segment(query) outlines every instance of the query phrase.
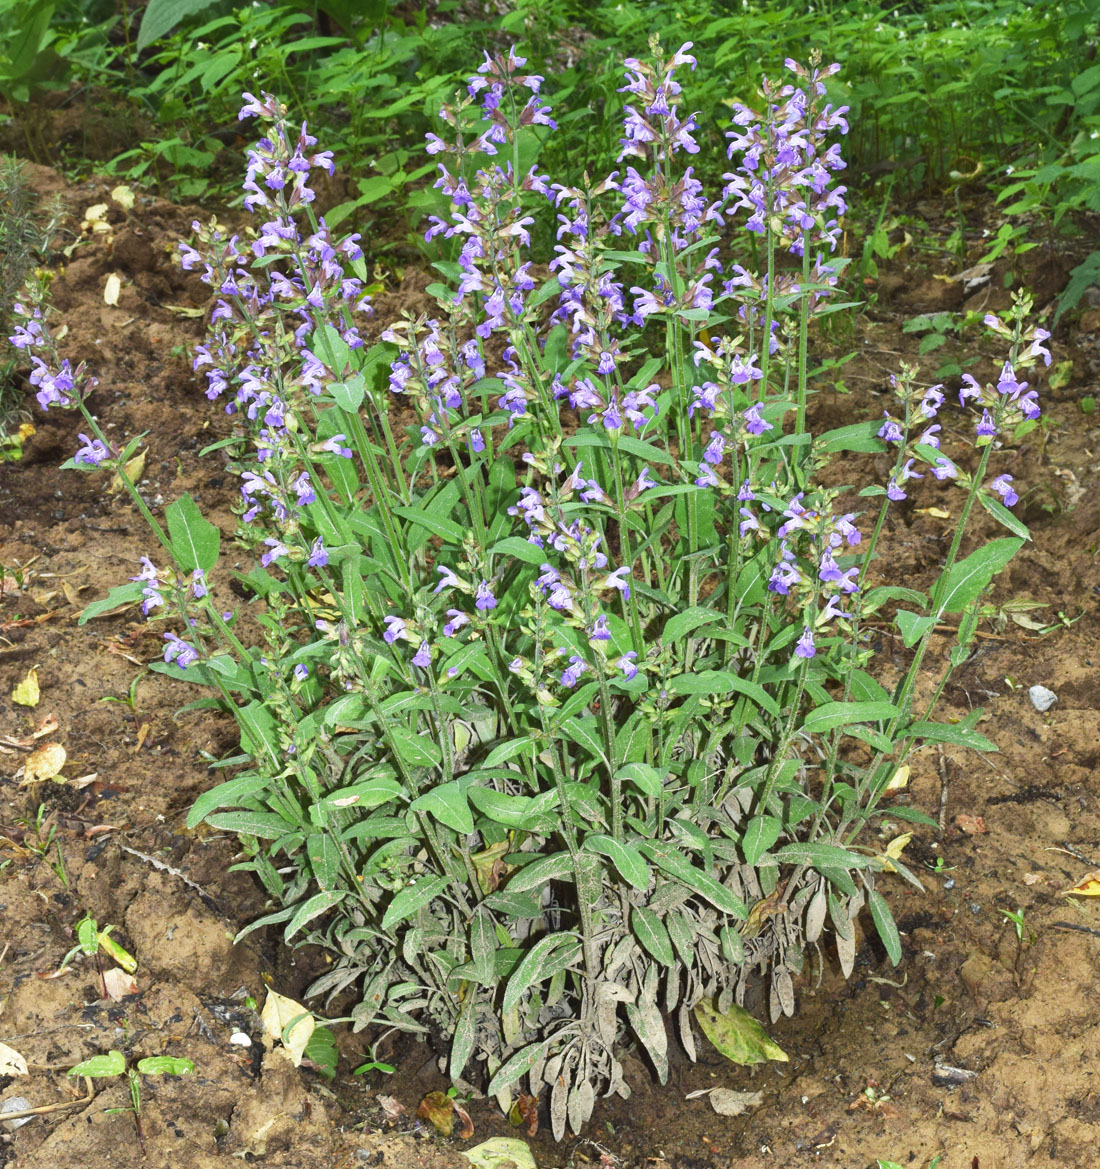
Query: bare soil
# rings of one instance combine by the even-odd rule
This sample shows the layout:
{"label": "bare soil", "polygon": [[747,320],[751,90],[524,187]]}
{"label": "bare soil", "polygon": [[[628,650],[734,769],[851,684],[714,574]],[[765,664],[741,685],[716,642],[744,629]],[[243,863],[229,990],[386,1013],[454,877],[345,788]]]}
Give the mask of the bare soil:
{"label": "bare soil", "polygon": [[[80,609],[132,575],[151,544],[136,513],[97,475],[57,470],[79,444],[73,415],[39,412],[27,397],[37,430],[21,463],[0,465],[0,775],[0,1039],[26,1056],[30,1075],[0,1078],[0,1107],[49,1108],[0,1138],[0,1166],[37,1169],[215,1166],[237,1157],[278,1167],[365,1165],[465,1169],[460,1150],[495,1135],[518,1135],[488,1102],[473,1102],[474,1138],[446,1141],[414,1118],[420,1098],[443,1084],[431,1049],[412,1043],[382,1049],[398,1071],[374,1083],[348,1074],[364,1056],[367,1036],[342,1036],[339,1076],[332,1083],[262,1047],[259,1020],[244,1002],[272,987],[294,997],[318,969],[318,957],[258,932],[234,946],[233,935],[265,909],[262,891],[245,875],[230,873],[237,841],[184,823],[190,803],[213,781],[207,763],[234,748],[232,726],[209,712],[178,713],[196,693],[142,668],[159,653],[159,634],[133,609],[78,625]],[[1055,360],[1074,362],[1068,384],[1042,397],[1052,425],[999,457],[1028,493],[1018,507],[1035,538],[995,583],[994,604],[1026,598],[1046,606],[1029,614],[1053,633],[987,620],[975,653],[945,695],[944,716],[985,707],[981,730],[1001,748],[993,757],[929,748],[916,755],[904,801],[940,818],[942,830],[918,827],[905,853],[928,887],[924,895],[894,877],[882,883],[901,927],[906,954],[896,970],[869,937],[846,984],[827,951],[800,984],[798,1015],[770,1029],[791,1060],[753,1073],[708,1052],[675,1062],[669,1085],[643,1088],[628,1102],[601,1102],[585,1140],[531,1141],[540,1168],[707,1169],[776,1165],[863,1169],[881,1158],[923,1168],[942,1152],[942,1169],[1088,1169],[1100,1163],[1100,900],[1064,894],[1100,862],[1100,454],[1100,427],[1079,401],[1098,392],[1100,308],[1088,302],[1054,337]],[[156,511],[186,490],[227,531],[236,484],[214,456],[197,455],[227,427],[191,372],[187,350],[201,338],[207,290],[177,269],[175,247],[200,211],[141,196],[129,214],[112,204],[112,233],[87,239],[57,271],[53,286],[73,360],[87,360],[99,380],[92,406],[112,435],[148,434],[142,491]],[[874,304],[834,346],[858,351],[841,375],[850,393],[825,392],[814,405],[819,426],[880,416],[897,362],[915,359],[917,338],[901,328],[917,312],[1004,307],[1004,264],[970,294],[924,251],[901,256],[865,290]],[[927,480],[893,516],[882,563],[895,579],[920,585],[945,548],[951,524],[924,509],[958,507],[956,498]],[[145,1078],[143,1158],[131,1116],[104,1112],[127,1103],[124,1084],[98,1080],[92,1101],[64,1073],[78,1061],[115,1047],[135,1058],[164,1053],[193,1059],[193,1076]],[[138,960],[137,995],[106,1001],[93,963],[81,959],[56,974],[84,913],[107,925]],[[49,716],[70,758],[63,774],[87,784],[21,783],[25,739]],[[56,172],[34,167],[36,189],[62,195],[77,225],[86,206],[108,200],[109,182],[71,186]],[[374,332],[418,297],[428,278],[411,266],[378,298]],[[690,1091],[714,1087],[764,1092],[762,1105],[737,1118],[720,1117]],[[1044,257],[1025,274],[1047,307],[1075,258],[1035,252]],[[875,647],[882,672],[904,668],[906,651],[885,629]],[[43,695],[34,710],[12,702],[12,689],[36,665]],[[1034,683],[1056,692],[1057,704],[1040,714],[1027,697]],[[976,343],[989,374],[1003,358],[987,339]],[[109,273],[123,277],[118,306],[103,303]],[[934,242],[941,210],[916,207]],[[967,204],[977,239],[990,208]],[[127,696],[136,675],[133,707],[104,699]],[[251,1048],[229,1043],[236,1031],[251,1035]],[[882,844],[908,827],[885,825]],[[1022,938],[1004,912],[1022,915]]]}

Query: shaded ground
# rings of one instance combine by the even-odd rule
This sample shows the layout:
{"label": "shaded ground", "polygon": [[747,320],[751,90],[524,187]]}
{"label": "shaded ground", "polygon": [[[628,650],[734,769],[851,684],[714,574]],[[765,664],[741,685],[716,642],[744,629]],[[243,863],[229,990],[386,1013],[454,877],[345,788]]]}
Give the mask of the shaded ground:
{"label": "shaded ground", "polygon": [[[259,932],[235,948],[231,937],[264,909],[262,892],[244,876],[229,874],[235,840],[184,824],[189,803],[212,781],[205,762],[233,747],[231,727],[205,713],[176,713],[194,694],[155,674],[139,678],[132,707],[119,702],[160,642],[134,609],[77,626],[79,609],[131,575],[150,544],[138,518],[108,490],[105,475],[84,476],[55,469],[78,446],[73,416],[39,412],[23,464],[0,466],[0,784],[0,1039],[25,1055],[31,1075],[0,1079],[0,1107],[66,1105],[0,1136],[0,1163],[25,1169],[186,1165],[203,1169],[227,1157],[261,1158],[269,1166],[466,1167],[458,1150],[494,1135],[517,1135],[488,1103],[473,1103],[474,1140],[445,1142],[413,1120],[418,1099],[441,1084],[430,1050],[411,1044],[381,1051],[399,1070],[374,1086],[346,1074],[363,1057],[365,1036],[347,1037],[335,1084],[261,1049],[259,1021],[243,1000],[263,997],[265,982],[292,996],[310,979],[310,954],[290,954]],[[916,756],[907,801],[941,817],[942,832],[918,827],[905,855],[926,880],[926,896],[895,879],[881,882],[902,928],[906,957],[895,971],[872,942],[860,948],[854,980],[844,984],[827,952],[799,988],[800,1014],[771,1028],[791,1061],[753,1074],[704,1051],[698,1064],[675,1061],[670,1083],[597,1108],[588,1140],[533,1144],[540,1168],[589,1165],[689,1169],[767,1165],[863,1169],[881,1158],[922,1167],[943,1152],[942,1169],[1094,1167],[1100,1142],[1100,900],[1068,899],[1062,893],[1100,863],[1100,562],[1100,429],[1078,400],[1097,391],[1100,313],[1095,306],[1055,338],[1057,359],[1074,361],[1069,383],[1043,400],[1054,427],[1003,453],[1003,469],[1032,489],[1019,506],[1036,538],[995,584],[997,606],[1025,597],[1047,606],[1028,614],[1039,624],[1073,623],[1044,636],[1009,621],[984,623],[977,651],[949,689],[944,714],[985,706],[981,730],[1002,748],[994,757],[928,749]],[[197,212],[141,197],[130,214],[111,208],[112,232],[79,246],[52,286],[74,360],[87,359],[100,381],[93,405],[111,434],[149,433],[143,492],[156,509],[187,490],[227,529],[234,482],[199,452],[225,425],[192,376],[185,351],[200,338],[206,289],[178,272],[173,251]],[[961,308],[965,289],[916,253],[867,286],[878,302],[856,324],[857,359],[841,373],[850,393],[824,393],[815,406],[822,426],[880,415],[888,374],[916,353],[917,337],[901,329],[916,313]],[[109,1049],[192,1058],[193,1077],[146,1079],[144,1161],[129,1116],[104,1113],[125,1103],[125,1087],[99,1080],[93,1102],[63,1072],[81,1059]],[[893,517],[883,561],[896,579],[918,584],[945,547],[945,523],[921,509],[957,504],[927,481]],[[138,995],[106,1002],[88,960],[53,978],[73,940],[72,927],[86,912],[108,924],[138,960]],[[64,775],[91,783],[21,785],[22,743],[48,715],[70,756]],[[718,1086],[764,1092],[763,1104],[740,1118],[721,1118],[690,1091]],[[68,187],[50,170],[35,168],[36,188],[61,191],[74,214],[107,198],[107,186]],[[412,269],[378,301],[377,329],[424,286],[425,277]],[[1031,274],[1047,302],[1072,261],[1050,256]],[[12,688],[36,665],[43,696],[34,710],[12,703]],[[967,303],[983,309],[1005,304],[999,267]],[[884,631],[876,669],[901,669],[904,649]],[[1036,683],[1057,692],[1058,703],[1040,715],[1026,693]],[[118,306],[102,302],[109,273],[123,277]],[[981,371],[993,373],[1003,356],[980,341]],[[937,207],[917,208],[934,242]],[[236,1030],[252,1035],[251,1048],[228,1042]],[[1022,940],[1002,910],[1022,915]]]}

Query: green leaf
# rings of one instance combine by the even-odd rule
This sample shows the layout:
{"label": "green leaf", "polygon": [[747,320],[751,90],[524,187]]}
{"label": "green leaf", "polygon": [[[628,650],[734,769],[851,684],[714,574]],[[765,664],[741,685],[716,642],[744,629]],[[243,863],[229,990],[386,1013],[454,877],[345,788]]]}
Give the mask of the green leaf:
{"label": "green leaf", "polygon": [[790,1058],[769,1037],[762,1026],[749,1012],[734,1004],[724,1013],[718,1012],[715,999],[702,999],[694,1008],[694,1017],[709,1041],[723,1055],[738,1065],[749,1066],[769,1061],[788,1062]]}
{"label": "green leaf", "polygon": [[625,779],[633,783],[644,795],[656,798],[660,795],[663,787],[662,773],[656,768],[641,762],[633,762],[620,767],[616,773],[616,779],[621,780]]}
{"label": "green leaf", "polygon": [[747,908],[732,892],[714,878],[693,865],[680,853],[665,844],[646,843],[639,845],[639,850],[665,872],[683,883],[687,888],[703,897],[720,910],[744,920],[748,915]]}
{"label": "green leaf", "polygon": [[838,727],[854,723],[889,720],[899,712],[893,703],[872,701],[870,702],[826,702],[807,713],[801,729],[807,733],[821,734]]}
{"label": "green leaf", "polygon": [[661,636],[662,643],[667,646],[673,645],[685,634],[724,618],[724,614],[712,608],[701,606],[692,606],[678,613],[665,623]]}
{"label": "green leaf", "polygon": [[848,451],[860,453],[878,453],[885,449],[884,441],[876,436],[881,426],[876,419],[833,429],[815,438],[813,442],[814,448],[834,453],[842,451]]}
{"label": "green leaf", "polygon": [[473,1052],[477,1031],[477,994],[468,992],[455,1025],[450,1054],[449,1069],[451,1079],[457,1081]]}
{"label": "green leaf", "polygon": [[960,613],[979,597],[995,575],[1003,569],[1023,545],[1024,539],[1005,537],[985,544],[963,560],[953,565],[937,592],[939,613]]}
{"label": "green leaf", "polygon": [[198,568],[206,572],[213,568],[218,558],[220,543],[220,534],[217,528],[203,517],[197,505],[190,495],[186,494],[166,507],[165,516],[172,548],[182,570],[189,573]]}
{"label": "green leaf", "polygon": [[331,383],[325,387],[340,408],[350,413],[356,413],[360,408],[364,399],[366,390],[365,381],[361,374],[356,374],[344,381]]}
{"label": "green leaf", "polygon": [[[526,1143],[519,1139],[499,1136],[489,1139],[468,1150],[458,1150],[468,1161],[471,1169],[536,1169],[535,1159]],[[518,1074],[523,1075],[528,1068]],[[531,1066],[536,1062],[532,1059]]]}
{"label": "green leaf", "polygon": [[645,860],[635,847],[619,842],[611,836],[597,833],[586,837],[582,845],[585,850],[605,856],[610,859],[621,876],[636,889],[644,891],[648,888],[650,881],[650,872]]}
{"label": "green leaf", "polygon": [[783,830],[781,820],[769,815],[754,817],[746,827],[742,845],[746,863],[750,866],[755,866],[759,858],[775,844]]}
{"label": "green leaf", "polygon": [[143,14],[135,46],[135,53],[140,53],[151,44],[170,33],[181,21],[211,6],[215,0],[150,0]]}
{"label": "green leaf", "polygon": [[514,1083],[529,1071],[543,1055],[550,1039],[545,1039],[522,1048],[511,1056],[493,1075],[486,1090],[486,1095],[495,1096]]}
{"label": "green leaf", "polygon": [[944,723],[920,721],[912,724],[904,730],[904,736],[929,742],[944,742],[971,748],[981,752],[995,752],[999,750],[996,744],[986,737],[973,729]]}
{"label": "green leaf", "polygon": [[552,933],[539,939],[524,956],[507,983],[501,1005],[501,1011],[506,1014],[517,1005],[526,990],[549,977],[558,970],[566,968],[579,956],[581,947],[579,942],[568,933]]}
{"label": "green leaf", "polygon": [[474,821],[467,802],[466,793],[457,781],[451,781],[432,788],[419,797],[410,804],[410,811],[429,811],[435,818],[455,831],[464,834],[474,833]]}
{"label": "green leaf", "polygon": [[898,610],[895,615],[895,622],[901,635],[906,648],[912,648],[936,622],[936,618],[932,615],[924,616],[905,610]]}
{"label": "green leaf", "polygon": [[488,769],[497,766],[521,754],[531,751],[536,740],[534,735],[526,735],[504,742],[493,748],[485,758],[483,766]]}
{"label": "green leaf", "polygon": [[868,894],[868,907],[877,930],[893,966],[897,966],[902,956],[902,947],[899,932],[888,904],[877,890],[871,890]]}
{"label": "green leaf", "polygon": [[444,540],[461,547],[466,534],[461,526],[439,514],[427,512],[420,508],[399,506],[393,508],[394,513],[414,524],[418,525]]}
{"label": "green leaf", "polygon": [[1027,541],[1031,539],[1029,530],[1026,525],[1015,516],[1004,504],[982,492],[978,497],[985,510],[1016,536]]}
{"label": "green leaf", "polygon": [[144,584],[140,581],[134,581],[111,589],[105,598],[90,604],[82,611],[78,620],[78,625],[83,625],[88,621],[122,606],[134,603],[142,599]]}
{"label": "green leaf", "polygon": [[598,719],[591,717],[567,719],[558,729],[574,742],[581,746],[597,759],[607,763],[602,739],[598,732]]}
{"label": "green leaf", "polygon": [[667,688],[670,693],[681,694],[726,695],[730,693],[738,693],[750,698],[757,706],[777,718],[780,712],[777,703],[760,685],[744,679],[728,671],[705,670],[694,673],[682,674],[671,679]]}
{"label": "green leaf", "polygon": [[383,930],[389,930],[415,914],[431,901],[442,894],[449,884],[448,877],[437,877],[432,879],[422,879],[415,884],[406,887],[396,894],[385,911],[381,925]]}
{"label": "green leaf", "polygon": [[526,865],[510,877],[506,889],[509,893],[522,893],[534,889],[541,889],[549,881],[573,877],[572,861],[569,852],[560,852],[542,858]]}
{"label": "green leaf", "polygon": [[507,794],[494,789],[475,785],[467,789],[468,800],[489,820],[508,828],[551,834],[557,829],[557,818],[549,813],[532,810],[534,802],[530,797]]}
{"label": "green leaf", "polygon": [[308,923],[342,901],[347,895],[347,890],[328,890],[314,895],[301,905],[290,920],[284,932],[284,941],[289,942],[292,937]]}
{"label": "green leaf", "polygon": [[213,827],[243,835],[255,836],[261,839],[277,839],[294,830],[295,826],[289,823],[277,814],[254,811],[231,811],[211,814],[206,817],[206,822]]}
{"label": "green leaf", "polygon": [[335,841],[326,831],[310,834],[306,841],[306,852],[309,859],[311,871],[321,890],[331,890],[336,886],[340,875],[340,857]]}
{"label": "green leaf", "polygon": [[84,1076],[94,1078],[100,1078],[120,1075],[125,1071],[126,1063],[125,1058],[119,1050],[112,1050],[107,1053],[95,1056],[78,1064],[66,1073],[70,1076]]}
{"label": "green leaf", "polygon": [[644,907],[636,907],[631,910],[631,927],[642,946],[659,962],[668,967],[674,966],[675,957],[668,932],[661,918],[653,911]]}
{"label": "green leaf", "polygon": [[194,1063],[190,1059],[161,1055],[142,1058],[137,1064],[137,1070],[142,1074],[151,1075],[164,1074],[178,1076],[189,1074],[194,1071]]}
{"label": "green leaf", "polygon": [[870,861],[867,857],[841,846],[810,842],[796,842],[782,846],[773,856],[778,863],[809,864],[816,868],[861,869],[867,867]]}
{"label": "green leaf", "polygon": [[489,554],[511,557],[532,565],[541,565],[547,558],[546,550],[541,548],[520,537],[510,536],[497,542],[489,550]]}
{"label": "green leaf", "polygon": [[390,726],[387,731],[400,757],[406,764],[416,767],[438,767],[442,760],[442,750],[433,740],[422,735],[417,735],[400,726]]}

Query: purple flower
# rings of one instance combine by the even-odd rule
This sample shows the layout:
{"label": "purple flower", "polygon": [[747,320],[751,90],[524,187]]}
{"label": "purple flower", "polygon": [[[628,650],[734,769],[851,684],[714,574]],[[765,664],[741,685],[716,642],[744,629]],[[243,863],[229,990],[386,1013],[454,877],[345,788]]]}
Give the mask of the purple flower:
{"label": "purple flower", "polygon": [[624,599],[629,600],[631,593],[629,580],[630,570],[628,566],[621,566],[610,574],[603,582],[600,588],[615,588],[622,592]]}
{"label": "purple flower", "polygon": [[136,576],[129,578],[133,581],[142,581],[146,582],[142,592],[144,599],[141,607],[143,614],[147,616],[152,609],[165,603],[164,598],[159,589],[159,574],[158,570],[148,557],[141,557],[142,571]]}
{"label": "purple flower", "polygon": [[804,659],[809,659],[816,655],[816,650],[814,640],[814,635],[809,626],[805,626],[803,632],[796,645],[795,651],[796,655]]}
{"label": "purple flower", "polygon": [[931,469],[931,473],[937,480],[941,481],[957,478],[958,472],[956,467],[950,460],[943,456],[937,459],[935,464]]}
{"label": "purple flower", "polygon": [[281,542],[275,537],[266,537],[264,543],[269,546],[269,551],[264,554],[261,558],[261,564],[266,567],[283,556],[289,553],[288,547]]}
{"label": "purple flower", "polygon": [[491,591],[489,581],[481,580],[478,585],[475,594],[475,605],[477,609],[484,611],[491,610],[497,606],[497,600]]}
{"label": "purple flower", "polygon": [[877,432],[877,436],[888,442],[901,442],[905,436],[901,426],[898,421],[892,418],[887,411],[883,411],[886,420]]}
{"label": "purple flower", "polygon": [[310,567],[321,567],[327,565],[329,561],[328,553],[323,545],[322,539],[319,535],[313,542],[307,562]]}
{"label": "purple flower", "polygon": [[591,641],[609,641],[611,638],[611,632],[609,627],[607,617],[603,614],[599,614],[588,631],[588,636]]}
{"label": "purple flower", "polygon": [[982,415],[977,424],[976,433],[979,438],[984,438],[989,439],[995,437],[997,433],[997,429],[988,409],[983,409]]}
{"label": "purple flower", "polygon": [[447,616],[452,619],[443,625],[443,635],[449,637],[453,637],[459,629],[469,623],[469,618],[467,614],[457,609],[447,609]]}
{"label": "purple flower", "polygon": [[387,627],[383,635],[383,640],[388,644],[393,645],[398,639],[406,637],[406,623],[403,619],[391,614],[384,617],[384,621]]}
{"label": "purple flower", "polygon": [[439,565],[435,570],[442,576],[436,587],[432,590],[434,594],[438,594],[442,589],[446,588],[461,587],[461,582],[451,569],[445,566]]}
{"label": "purple flower", "polygon": [[756,531],[760,530],[760,525],[758,521],[751,511],[746,507],[740,508],[740,514],[743,518],[739,524],[739,535],[743,540],[749,531]]}
{"label": "purple flower", "polygon": [[703,460],[712,465],[717,465],[721,463],[724,453],[725,441],[723,436],[717,432],[713,432],[710,437],[706,447],[703,453]]}
{"label": "purple flower", "polygon": [[743,415],[744,427],[749,434],[757,436],[768,430],[773,429],[773,425],[764,420],[761,414],[762,404],[756,403],[748,408]]}
{"label": "purple flower", "polygon": [[181,669],[185,669],[200,657],[198,650],[181,639],[175,633],[167,632],[162,636],[169,642],[164,651],[163,660],[167,663],[175,662]]}
{"label": "purple flower", "polygon": [[1036,327],[1032,334],[1032,343],[1024,356],[1031,359],[1041,356],[1047,368],[1051,365],[1052,359],[1050,351],[1041,344],[1050,338],[1050,332],[1044,329]]}
{"label": "purple flower", "polygon": [[626,680],[629,681],[633,680],[638,674],[638,669],[634,662],[638,655],[636,651],[629,651],[621,656],[616,663],[617,667],[622,671]]}
{"label": "purple flower", "polygon": [[85,445],[78,449],[73,457],[73,461],[78,464],[83,464],[97,467],[111,456],[111,452],[99,438],[91,439],[81,432],[78,436]]}
{"label": "purple flower", "polygon": [[416,653],[412,659],[412,664],[420,668],[427,668],[431,662],[430,645],[425,639],[421,643]]}
{"label": "purple flower", "polygon": [[1018,500],[1018,495],[1011,486],[1013,479],[1010,475],[1005,474],[999,476],[990,482],[989,487],[1001,495],[1005,506],[1012,507]]}
{"label": "purple flower", "polygon": [[206,585],[204,572],[202,568],[196,568],[192,573],[192,580],[190,588],[191,596],[195,599],[202,599],[208,595],[208,589]]}
{"label": "purple flower", "polygon": [[349,459],[353,458],[353,453],[351,449],[341,445],[347,438],[346,434],[340,433],[331,437],[321,444],[321,450]]}
{"label": "purple flower", "polygon": [[294,667],[293,676],[299,682],[303,681],[309,676],[309,667],[303,663],[299,663]]}
{"label": "purple flower", "polygon": [[303,471],[291,484],[297,495],[297,503],[300,508],[316,502],[316,495],[312,488],[308,472]]}
{"label": "purple flower", "polygon": [[561,679],[561,685],[566,688],[574,687],[582,673],[588,669],[588,663],[578,655],[574,654],[569,657],[569,664],[562,674]]}
{"label": "purple flower", "polygon": [[959,400],[961,405],[965,405],[968,399],[979,399],[981,391],[979,384],[973,376],[965,372],[962,376],[964,384],[960,389],[959,394]]}

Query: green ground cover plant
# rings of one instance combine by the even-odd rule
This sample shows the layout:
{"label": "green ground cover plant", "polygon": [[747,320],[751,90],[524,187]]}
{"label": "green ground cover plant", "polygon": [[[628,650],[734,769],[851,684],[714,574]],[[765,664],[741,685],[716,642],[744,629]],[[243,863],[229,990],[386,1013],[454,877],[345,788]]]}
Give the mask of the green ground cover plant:
{"label": "green ground cover plant", "polygon": [[[250,597],[256,637],[214,599],[222,536],[186,496],[155,516],[124,470],[140,439],[116,448],[94,417],[91,374],[61,357],[45,303],[19,302],[16,332],[40,406],[78,410],[87,428],[68,470],[118,473],[160,547],[83,619],[127,601],[170,623],[158,671],[211,688],[199,701],[236,719],[242,749],[218,765],[233,774],[197,800],[189,819],[237,833],[274,909],[247,929],[279,925],[288,944],[323,946],[334,961],[309,992],[350,1008],[350,1022],[442,1036],[450,1078],[493,1094],[506,1112],[522,1093],[548,1091],[554,1134],[583,1128],[599,1093],[629,1093],[621,1055],[635,1041],[665,1081],[670,1025],[693,1056],[695,1020],[726,1017],[760,981],[773,1019],[794,1011],[794,984],[829,932],[846,976],[855,965],[855,918],[866,909],[891,962],[901,961],[902,941],[876,878],[888,870],[921,885],[897,856],[883,856],[867,831],[908,754],[926,742],[996,749],[976,728],[980,709],[953,725],[933,718],[950,673],[968,659],[984,591],[1027,538],[1011,477],[998,468],[998,444],[1035,426],[1041,410],[1024,372],[1051,360],[1027,297],[984,323],[1005,350],[992,385],[963,373],[956,394],[902,367],[886,417],[816,434],[809,427],[811,329],[855,307],[838,298],[846,110],[830,102],[825,83],[840,67],[786,60],[784,80],[765,80],[754,106],[733,101],[720,188],[708,191],[697,176],[702,134],[685,81],[699,70],[689,42],[673,53],[654,38],[643,56],[624,60],[614,172],[545,174],[535,162],[556,125],[542,81],[514,51],[488,54],[426,138],[445,208],[427,222],[426,244],[443,248],[431,312],[394,321],[371,348],[363,342],[366,267],[356,234],[338,236],[316,212],[312,174],[334,172],[334,159],[274,95],[246,93],[240,116],[260,123],[242,192],[256,226],[237,236],[198,222],[181,262],[215,289],[218,304],[193,364],[239,427],[220,447],[241,475],[241,509],[234,542],[256,561],[237,581]],[[957,524],[935,583],[865,585],[890,509],[926,475],[961,493]],[[869,618],[889,618],[913,654],[906,674],[889,690],[877,676],[865,628]],[[823,487],[833,459],[891,452],[885,481]],[[1010,533],[962,553],[972,513],[980,505]],[[943,450],[940,418],[961,407],[970,439]],[[957,641],[943,661],[929,652],[945,613],[957,616]],[[755,238],[758,271],[726,258],[731,235]],[[917,679],[929,669],[937,680],[930,700],[917,703]],[[890,806],[889,818],[932,822],[913,807]]]}

